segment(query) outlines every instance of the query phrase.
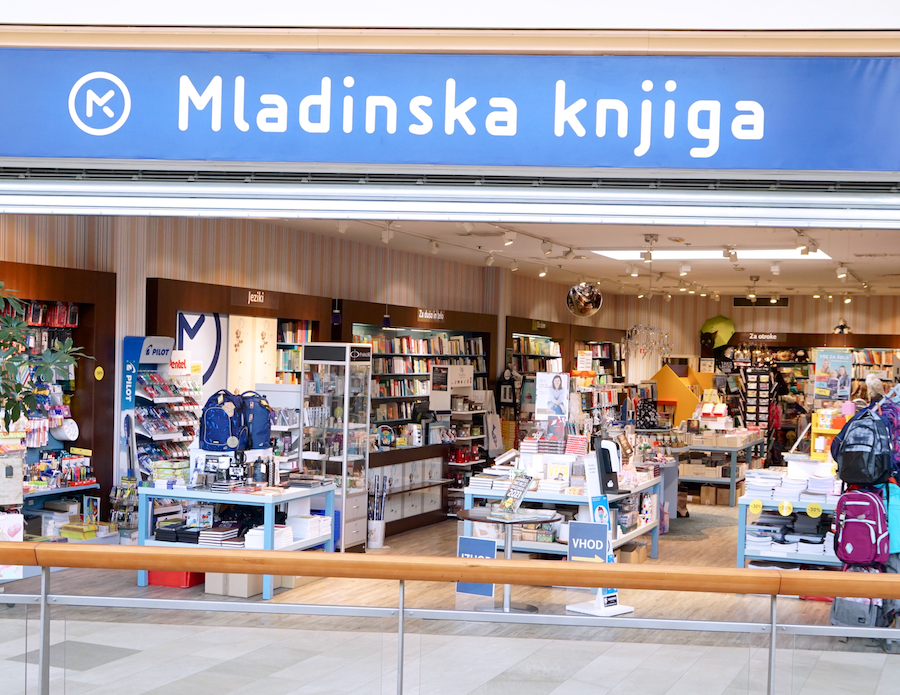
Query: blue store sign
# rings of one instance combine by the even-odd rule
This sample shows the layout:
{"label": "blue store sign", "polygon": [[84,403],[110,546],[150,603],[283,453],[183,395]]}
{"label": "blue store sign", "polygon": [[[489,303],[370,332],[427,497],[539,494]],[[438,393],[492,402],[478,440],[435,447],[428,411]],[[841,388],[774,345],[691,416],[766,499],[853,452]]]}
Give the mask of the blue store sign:
{"label": "blue store sign", "polygon": [[627,168],[846,171],[900,171],[900,58],[668,57],[338,54],[22,49],[0,49],[0,84],[5,102],[0,114],[0,157],[282,163],[317,163],[426,166]]}

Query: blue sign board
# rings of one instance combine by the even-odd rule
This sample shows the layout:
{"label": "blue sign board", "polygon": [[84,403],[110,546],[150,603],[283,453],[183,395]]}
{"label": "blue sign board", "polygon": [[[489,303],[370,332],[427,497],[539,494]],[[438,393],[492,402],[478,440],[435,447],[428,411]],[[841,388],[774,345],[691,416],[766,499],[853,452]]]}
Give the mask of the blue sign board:
{"label": "blue sign board", "polygon": [[0,158],[64,158],[251,163],[314,163],[425,166],[619,168],[846,171],[900,171],[900,58],[450,55],[216,52],[0,48],[0,85],[5,101],[0,113]]}
{"label": "blue sign board", "polygon": [[[457,556],[461,558],[496,559],[497,540],[460,536],[458,540]],[[494,584],[457,582],[456,589],[457,593],[468,594],[479,596],[492,597],[494,592]]]}
{"label": "blue sign board", "polygon": [[577,522],[573,521],[569,523],[568,556],[568,561],[607,562],[609,535],[609,528],[608,524],[588,522]]}

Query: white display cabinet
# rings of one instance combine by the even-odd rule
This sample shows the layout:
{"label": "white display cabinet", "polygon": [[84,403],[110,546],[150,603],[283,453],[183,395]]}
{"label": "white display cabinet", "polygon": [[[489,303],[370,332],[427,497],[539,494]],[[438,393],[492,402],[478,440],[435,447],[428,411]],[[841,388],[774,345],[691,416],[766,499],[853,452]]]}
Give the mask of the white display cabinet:
{"label": "white display cabinet", "polygon": [[303,402],[302,413],[303,439],[301,456],[304,471],[312,474],[333,476],[336,484],[335,509],[340,512],[339,549],[343,551],[366,544],[367,486],[371,365],[371,345],[355,343],[308,343],[302,345],[301,385]]}

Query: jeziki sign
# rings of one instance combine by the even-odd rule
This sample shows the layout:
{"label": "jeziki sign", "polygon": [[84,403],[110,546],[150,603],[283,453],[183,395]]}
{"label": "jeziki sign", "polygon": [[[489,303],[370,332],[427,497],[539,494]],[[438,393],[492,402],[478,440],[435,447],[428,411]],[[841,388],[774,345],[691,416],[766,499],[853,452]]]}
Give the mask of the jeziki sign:
{"label": "jeziki sign", "polygon": [[900,58],[445,55],[214,52],[0,48],[0,81],[6,105],[0,112],[0,158],[55,158],[258,163],[316,163],[424,166],[715,169],[820,171],[896,171],[900,165],[900,133],[895,119],[900,110]]}

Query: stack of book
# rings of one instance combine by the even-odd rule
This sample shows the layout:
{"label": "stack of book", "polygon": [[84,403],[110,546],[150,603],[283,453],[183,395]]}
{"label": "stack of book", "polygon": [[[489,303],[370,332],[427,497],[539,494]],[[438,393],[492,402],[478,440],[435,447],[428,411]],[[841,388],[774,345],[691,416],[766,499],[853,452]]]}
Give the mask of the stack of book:
{"label": "stack of book", "polygon": [[199,534],[199,544],[205,546],[222,547],[223,541],[237,537],[239,530],[239,522],[230,521],[228,522],[221,522],[209,529],[202,529]]}
{"label": "stack of book", "polygon": [[559,494],[563,494],[569,486],[568,480],[547,479],[539,480],[538,487],[538,491]]}
{"label": "stack of book", "polygon": [[[249,530],[245,535],[244,544],[246,548],[259,549],[264,549],[265,535],[265,530],[263,526],[258,526]],[[275,525],[274,534],[274,544],[273,549],[279,549],[288,545],[294,542],[292,526]]]}
{"label": "stack of book", "polygon": [[98,524],[79,522],[69,522],[61,526],[59,530],[61,536],[68,539],[81,540],[97,538]]}
{"label": "stack of book", "polygon": [[330,517],[313,515],[309,516],[288,517],[285,524],[292,528],[293,536],[293,540],[301,540],[318,537],[327,534],[329,531],[331,521]]}

